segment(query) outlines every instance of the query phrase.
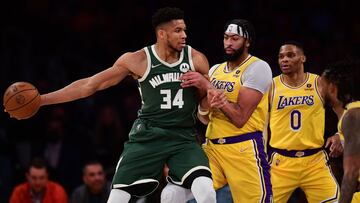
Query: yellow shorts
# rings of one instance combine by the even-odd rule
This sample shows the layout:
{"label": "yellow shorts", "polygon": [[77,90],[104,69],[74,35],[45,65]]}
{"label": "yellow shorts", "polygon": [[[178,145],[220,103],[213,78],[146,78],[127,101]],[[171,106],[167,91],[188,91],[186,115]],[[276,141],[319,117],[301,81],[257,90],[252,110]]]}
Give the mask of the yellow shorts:
{"label": "yellow shorts", "polygon": [[330,202],[337,202],[339,198],[339,189],[338,184],[334,176],[328,163],[328,157],[325,151],[321,150],[315,154],[308,156],[298,158],[296,157],[289,157],[281,155],[276,152],[272,153],[269,161],[271,168],[271,179],[273,191],[274,202],[279,203],[286,203],[293,192],[296,188],[301,188],[305,193],[309,203]]}
{"label": "yellow shorts", "polygon": [[209,159],[210,167],[212,173],[215,190],[221,188],[225,185],[229,184],[233,199],[235,203],[256,202],[272,202],[272,193],[270,180],[269,167],[267,160],[267,156],[265,152],[261,133],[255,136],[251,139],[244,141],[231,144],[215,144],[210,141],[206,142],[203,147]]}

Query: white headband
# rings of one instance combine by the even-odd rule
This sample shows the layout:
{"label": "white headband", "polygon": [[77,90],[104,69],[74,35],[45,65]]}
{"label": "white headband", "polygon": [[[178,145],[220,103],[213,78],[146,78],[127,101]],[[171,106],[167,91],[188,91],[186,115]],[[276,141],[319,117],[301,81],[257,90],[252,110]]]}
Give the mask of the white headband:
{"label": "white headband", "polygon": [[246,33],[244,33],[244,32],[241,26],[240,26],[236,24],[229,24],[225,32],[230,33],[236,34],[245,38],[247,38]]}

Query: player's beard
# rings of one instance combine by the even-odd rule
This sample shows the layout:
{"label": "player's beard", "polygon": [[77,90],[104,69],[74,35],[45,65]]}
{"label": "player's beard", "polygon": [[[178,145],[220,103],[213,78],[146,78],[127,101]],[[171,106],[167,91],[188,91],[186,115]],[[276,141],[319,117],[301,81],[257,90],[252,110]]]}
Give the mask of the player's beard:
{"label": "player's beard", "polygon": [[224,59],[227,61],[237,61],[242,54],[243,54],[245,45],[242,46],[238,49],[233,51],[235,52],[232,54],[227,54],[224,48],[223,52],[224,50]]}

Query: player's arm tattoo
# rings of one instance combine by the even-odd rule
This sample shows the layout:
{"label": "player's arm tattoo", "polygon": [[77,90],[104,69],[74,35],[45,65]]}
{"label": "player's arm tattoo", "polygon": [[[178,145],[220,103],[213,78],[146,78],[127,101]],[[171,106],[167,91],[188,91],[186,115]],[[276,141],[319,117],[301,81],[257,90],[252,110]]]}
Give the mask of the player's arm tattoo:
{"label": "player's arm tattoo", "polygon": [[341,187],[340,202],[343,203],[347,202],[351,202],[354,193],[358,184],[358,180],[360,167],[360,114],[360,108],[355,108],[357,109],[352,109],[347,112],[343,119],[342,128],[344,135],[345,139],[344,152],[344,174],[342,183]]}
{"label": "player's arm tattoo", "polygon": [[227,105],[220,109],[224,114],[235,126],[239,128],[243,127],[248,119],[248,117],[242,116],[245,114],[240,105],[240,104],[228,101]]}
{"label": "player's arm tattoo", "polygon": [[[228,101],[228,105],[229,105],[236,111],[238,111],[240,109],[240,105],[237,103],[232,102]],[[231,113],[234,113],[230,111],[231,112],[224,111],[226,110],[221,109],[221,111],[225,114],[223,115],[227,116],[231,121],[232,119]]]}

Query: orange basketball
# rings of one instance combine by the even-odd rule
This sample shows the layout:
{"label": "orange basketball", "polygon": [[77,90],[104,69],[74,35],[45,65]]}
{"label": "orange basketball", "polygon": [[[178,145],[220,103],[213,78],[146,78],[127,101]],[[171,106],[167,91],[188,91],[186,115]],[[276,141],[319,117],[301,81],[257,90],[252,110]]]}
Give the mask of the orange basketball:
{"label": "orange basketball", "polygon": [[37,89],[31,84],[27,82],[16,82],[8,87],[4,94],[3,99],[3,104],[7,112],[13,117],[20,119],[24,119],[32,117],[40,108],[40,95]]}

